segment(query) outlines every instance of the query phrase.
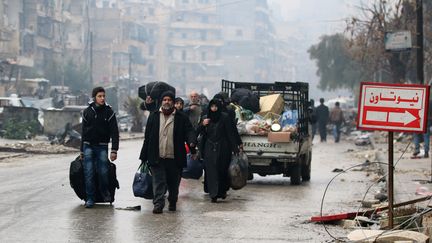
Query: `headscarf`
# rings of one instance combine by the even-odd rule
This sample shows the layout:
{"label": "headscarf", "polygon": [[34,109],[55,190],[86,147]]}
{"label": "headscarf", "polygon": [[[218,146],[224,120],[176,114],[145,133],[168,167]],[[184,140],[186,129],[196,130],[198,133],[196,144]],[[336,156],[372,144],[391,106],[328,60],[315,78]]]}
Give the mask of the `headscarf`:
{"label": "headscarf", "polygon": [[[213,99],[209,102],[208,109],[208,118],[213,122],[218,122],[218,121],[220,118],[222,111],[222,104],[220,100],[218,99]],[[211,110],[211,106],[213,105],[216,105],[218,109],[216,110],[218,111],[214,112]]]}

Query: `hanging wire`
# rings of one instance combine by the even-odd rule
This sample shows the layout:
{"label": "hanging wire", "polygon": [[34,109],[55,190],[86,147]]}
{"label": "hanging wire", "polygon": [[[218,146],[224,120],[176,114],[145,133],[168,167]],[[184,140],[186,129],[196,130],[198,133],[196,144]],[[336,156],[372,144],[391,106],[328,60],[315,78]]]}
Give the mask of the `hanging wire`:
{"label": "hanging wire", "polygon": [[[350,167],[340,172],[331,179],[327,185],[323,194],[320,207],[320,215],[322,218],[323,206],[325,197],[328,189],[331,183],[340,175],[357,167],[363,166],[366,164],[364,163],[360,164],[358,164]],[[379,179],[370,185],[364,195],[362,200],[363,202],[365,198],[370,189],[384,178],[387,176],[388,172],[387,172]],[[346,241],[340,238],[337,238],[330,233],[325,223],[323,221],[322,224],[327,234],[335,240],[346,242]],[[395,167],[399,162],[411,144],[411,142],[409,142],[405,149],[394,165],[393,167]],[[381,164],[388,165],[388,163],[380,162],[370,162],[369,165],[374,164]],[[360,210],[360,207],[359,207],[356,215],[358,215]]]}

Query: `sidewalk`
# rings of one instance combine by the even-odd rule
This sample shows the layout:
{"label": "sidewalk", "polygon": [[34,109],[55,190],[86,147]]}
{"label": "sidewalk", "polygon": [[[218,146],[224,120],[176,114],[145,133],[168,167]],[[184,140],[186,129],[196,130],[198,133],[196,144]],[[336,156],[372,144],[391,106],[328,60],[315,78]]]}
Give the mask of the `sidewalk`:
{"label": "sidewalk", "polygon": [[[46,136],[38,136],[33,139],[29,140],[20,140],[8,139],[0,138],[0,161],[6,159],[23,156],[30,154],[54,154],[75,153],[79,151],[77,148],[69,147],[58,144],[51,144],[51,143]],[[138,133],[120,132],[120,141],[133,140],[144,140],[144,133]]]}
{"label": "sidewalk", "polygon": [[[421,197],[427,196],[427,194],[420,195],[416,194],[416,191],[421,191],[425,193],[432,193],[432,189],[431,176],[432,162],[431,158],[425,158],[421,157],[417,158],[411,158],[414,151],[414,145],[411,143],[407,149],[406,149],[411,139],[411,135],[406,135],[408,136],[401,141],[394,141],[394,158],[393,164],[395,169],[394,174],[394,197],[396,202],[401,202],[415,199]],[[372,138],[372,144],[376,152],[377,158],[379,162],[388,163],[388,146],[386,133],[380,133],[377,139],[377,132]],[[386,173],[388,170],[388,165],[382,164],[381,166]],[[406,152],[403,154],[405,148]]]}

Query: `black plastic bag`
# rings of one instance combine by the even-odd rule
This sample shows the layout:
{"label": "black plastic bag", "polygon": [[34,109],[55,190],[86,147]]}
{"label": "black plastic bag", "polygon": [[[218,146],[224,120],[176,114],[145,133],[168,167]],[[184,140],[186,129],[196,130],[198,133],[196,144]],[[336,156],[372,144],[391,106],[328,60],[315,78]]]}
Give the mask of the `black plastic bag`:
{"label": "black plastic bag", "polygon": [[202,176],[203,172],[203,166],[202,161],[201,161],[198,159],[195,160],[193,159],[191,154],[188,154],[187,157],[187,167],[183,169],[182,174],[182,178],[189,179],[198,179]]}
{"label": "black plastic bag", "polygon": [[248,159],[245,153],[242,152],[237,155],[233,155],[229,166],[228,172],[230,180],[230,185],[232,189],[237,190],[242,188],[247,184],[248,174]]}
{"label": "black plastic bag", "polygon": [[152,176],[147,164],[148,163],[142,163],[139,168],[137,172],[135,174],[133,183],[132,187],[133,191],[135,197],[141,197],[147,199],[153,199],[154,195],[153,196]]}
{"label": "black plastic bag", "polygon": [[231,101],[239,105],[244,109],[250,110],[254,113],[258,112],[260,111],[259,100],[259,96],[250,90],[243,88],[237,88],[232,91],[231,97]]}
{"label": "black plastic bag", "polygon": [[153,81],[155,82],[150,82],[138,88],[138,95],[141,99],[145,100],[147,96],[150,96],[153,100],[158,101],[161,97],[162,93],[166,91],[171,91],[175,94],[176,91],[174,87],[164,82],[160,81]]}

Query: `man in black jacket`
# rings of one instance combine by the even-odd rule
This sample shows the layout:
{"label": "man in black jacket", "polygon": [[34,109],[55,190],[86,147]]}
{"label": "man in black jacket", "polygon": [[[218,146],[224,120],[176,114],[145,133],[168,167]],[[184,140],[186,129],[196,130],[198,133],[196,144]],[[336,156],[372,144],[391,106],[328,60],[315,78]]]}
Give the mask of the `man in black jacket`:
{"label": "man in black jacket", "polygon": [[[86,195],[86,202],[85,207],[89,208],[93,207],[95,200],[95,191],[99,189],[103,201],[110,202],[111,199],[108,186],[109,181],[108,172],[108,145],[111,139],[112,143],[110,157],[111,161],[117,160],[117,153],[119,146],[119,134],[117,122],[115,114],[111,107],[105,103],[105,90],[101,87],[95,87],[92,92],[93,101],[89,105],[83,112],[82,119],[82,131],[81,154],[83,161]],[[98,180],[98,188],[95,188],[95,180]]]}
{"label": "man in black jacket", "polygon": [[158,214],[162,213],[165,205],[165,194],[168,189],[169,211],[176,211],[176,204],[178,197],[182,168],[187,166],[185,143],[187,143],[191,149],[191,153],[195,155],[196,137],[195,132],[187,116],[182,112],[178,112],[174,107],[175,94],[170,91],[166,91],[161,96],[162,102],[159,110],[151,113],[148,119],[145,131],[145,136],[143,145],[140,156],[140,160],[149,164],[152,173],[154,198],[153,201],[154,206],[153,213]]}
{"label": "man in black jacket", "polygon": [[326,142],[327,131],[326,129],[329,118],[329,111],[328,107],[324,104],[324,98],[320,98],[320,104],[316,109],[317,120],[318,124],[318,128],[321,140],[321,142]]}

